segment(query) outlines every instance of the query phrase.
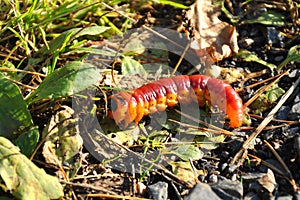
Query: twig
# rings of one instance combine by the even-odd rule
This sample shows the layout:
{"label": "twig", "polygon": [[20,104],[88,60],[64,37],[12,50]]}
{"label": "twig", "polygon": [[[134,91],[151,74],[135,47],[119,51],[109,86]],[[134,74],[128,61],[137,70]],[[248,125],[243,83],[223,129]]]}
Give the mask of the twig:
{"label": "twig", "polygon": [[61,183],[66,184],[71,186],[75,186],[84,188],[88,188],[94,190],[104,192],[110,194],[116,195],[116,193],[106,189],[98,185],[99,186],[94,186],[89,184],[77,183],[70,182],[66,181],[60,181]]}
{"label": "twig", "polygon": [[117,195],[101,194],[88,194],[87,197],[96,197],[108,199],[121,199],[136,200],[149,200],[151,199],[136,197],[127,196]]}
{"label": "twig", "polygon": [[226,130],[213,125],[208,123],[195,118],[178,110],[176,108],[175,111],[176,112],[189,119],[197,123],[201,124],[205,126],[210,127],[220,132],[225,134],[226,135],[230,136],[235,135],[231,132]]}
{"label": "twig", "polygon": [[172,75],[173,77],[176,72],[184,57],[186,53],[190,47],[191,45],[191,41],[189,41],[185,48],[176,65],[174,68],[173,73],[172,71]]}
{"label": "twig", "polygon": [[269,163],[254,155],[250,154],[248,154],[248,156],[253,158],[257,160],[260,163],[266,166],[267,167],[268,167],[287,180],[293,187],[294,191],[297,191],[298,190],[298,186],[296,184],[295,180],[293,178],[289,178],[286,174],[279,169],[273,165]]}
{"label": "twig", "polygon": [[267,90],[274,84],[280,80],[284,75],[288,74],[289,70],[287,70],[287,71],[283,73],[271,83],[265,87],[261,89],[251,98],[244,104],[244,108],[248,107],[252,102],[253,104],[253,100],[254,102],[261,94]]}
{"label": "twig", "polygon": [[244,143],[242,146],[242,147],[233,159],[231,160],[230,165],[231,166],[233,166],[237,162],[236,167],[240,166],[243,162],[243,160],[247,154],[247,150],[251,147],[251,145],[255,139],[267,125],[273,118],[274,116],[281,107],[293,92],[294,90],[298,85],[300,81],[300,76],[296,81],[284,95],[283,95],[278,103],[267,116],[256,129]]}
{"label": "twig", "polygon": [[[273,76],[264,80],[260,81],[244,87],[237,89],[236,88],[236,92],[241,92],[246,89],[249,89],[262,84],[269,81],[274,79],[280,76],[282,74],[278,74],[275,76]],[[254,73],[247,74],[247,77],[245,77],[245,81],[244,79],[243,82],[242,86],[245,84],[243,83],[250,79],[254,77],[258,77],[256,76],[251,75]],[[264,69],[261,73],[260,71],[260,75],[261,75],[265,74],[265,70]],[[256,72],[255,74],[257,74]]]}
{"label": "twig", "polygon": [[45,76],[47,75],[36,72],[24,70],[12,68],[2,67],[0,67],[0,71],[5,71],[16,72],[20,72],[30,74],[37,75],[43,77],[47,77]]}
{"label": "twig", "polygon": [[131,150],[123,145],[119,144],[110,138],[108,137],[100,131],[96,130],[95,130],[96,132],[107,140],[111,142],[118,147],[118,148],[123,149],[132,155],[137,156],[135,157],[139,158],[147,163],[152,165],[158,169],[161,170],[167,175],[171,177],[176,180],[179,184],[183,185],[189,188],[192,188],[192,185],[189,183],[183,180],[182,180],[177,176],[164,167],[158,164],[157,164],[150,160]]}
{"label": "twig", "polygon": [[20,85],[24,87],[29,89],[34,90],[37,88],[35,87],[34,87],[24,84],[20,82],[7,77],[5,77],[6,79],[18,85]]}
{"label": "twig", "polygon": [[264,142],[266,145],[271,151],[275,156],[280,163],[286,171],[289,178],[289,179],[293,179],[292,175],[289,169],[280,156],[271,145],[272,144],[269,144],[265,139]]}
{"label": "twig", "polygon": [[185,127],[192,128],[198,130],[200,130],[210,132],[216,134],[222,134],[227,136],[231,136],[235,135],[233,133],[226,130],[215,130],[207,128],[196,126],[191,125],[186,123],[180,122],[177,121],[172,119],[167,119],[170,121]]}

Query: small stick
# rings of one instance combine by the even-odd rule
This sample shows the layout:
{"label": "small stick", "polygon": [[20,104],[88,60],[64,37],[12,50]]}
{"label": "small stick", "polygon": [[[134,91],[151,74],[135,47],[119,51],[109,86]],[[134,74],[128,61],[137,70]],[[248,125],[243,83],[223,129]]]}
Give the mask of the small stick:
{"label": "small stick", "polygon": [[244,108],[248,107],[252,102],[253,104],[253,100],[254,101],[264,92],[268,89],[274,84],[280,80],[284,75],[288,74],[289,70],[287,70],[287,71],[283,73],[271,83],[265,87],[261,89],[251,98],[244,104]]}
{"label": "small stick", "polygon": [[250,148],[252,143],[255,139],[267,125],[273,118],[274,116],[284,103],[289,97],[293,92],[300,82],[300,76],[290,88],[281,98],[281,99],[278,103],[267,116],[256,129],[244,143],[239,151],[231,161],[229,165],[232,166],[236,163],[237,163],[237,167],[241,165],[243,163],[243,159],[245,158],[247,154],[247,150]]}

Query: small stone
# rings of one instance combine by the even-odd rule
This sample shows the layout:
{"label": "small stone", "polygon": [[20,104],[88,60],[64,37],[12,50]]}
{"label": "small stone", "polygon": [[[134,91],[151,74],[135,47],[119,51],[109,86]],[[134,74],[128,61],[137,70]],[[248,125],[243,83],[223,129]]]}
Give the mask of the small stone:
{"label": "small stone", "polygon": [[295,78],[300,76],[300,69],[296,69],[292,71],[288,74],[289,79],[290,78]]}
{"label": "small stone", "polygon": [[209,177],[209,182],[212,183],[216,183],[218,180],[218,176],[214,174],[211,174]]}
{"label": "small stone", "polygon": [[293,196],[291,195],[287,195],[285,196],[281,196],[276,198],[276,200],[293,200]]}
{"label": "small stone", "polygon": [[249,191],[253,191],[257,193],[257,192],[261,191],[262,187],[258,182],[259,179],[265,175],[265,173],[260,173],[254,172],[256,173],[248,173],[244,175],[243,174],[241,178],[243,181],[243,185],[245,189],[245,190]]}
{"label": "small stone", "polygon": [[294,197],[295,200],[300,200],[300,191],[297,191],[294,195],[295,199]]}
{"label": "small stone", "polygon": [[226,163],[222,163],[220,167],[221,169],[221,171],[223,171],[227,168],[228,164]]}
{"label": "small stone", "polygon": [[217,195],[223,199],[241,199],[243,195],[243,186],[241,182],[239,181],[233,181],[226,179],[219,181],[216,183],[211,185],[211,186],[213,190]]}
{"label": "small stone", "polygon": [[138,194],[144,194],[146,191],[146,187],[144,183],[140,182],[139,182],[135,185],[135,189]]}
{"label": "small stone", "polygon": [[299,93],[294,100],[294,103],[288,115],[288,118],[291,120],[299,120],[300,118],[300,93]]}
{"label": "small stone", "polygon": [[296,136],[298,137],[295,137],[294,143],[294,147],[296,150],[298,159],[298,163],[300,163],[300,136]]}
{"label": "small stone", "polygon": [[202,183],[198,183],[190,192],[190,194],[184,199],[187,200],[208,200],[206,199],[220,200],[220,199],[212,189],[209,184]]}
{"label": "small stone", "polygon": [[237,174],[233,174],[231,178],[232,181],[237,181]]}
{"label": "small stone", "polygon": [[168,184],[165,182],[160,181],[156,183],[148,186],[147,188],[149,193],[151,197],[152,198],[156,200],[166,200],[168,196]]}
{"label": "small stone", "polygon": [[282,106],[277,113],[275,117],[276,119],[281,120],[287,120],[288,115],[291,108],[288,106]]}
{"label": "small stone", "polygon": [[283,60],[285,58],[282,56],[276,56],[274,59],[274,61],[279,62]]}
{"label": "small stone", "polygon": [[260,200],[259,196],[255,193],[254,192],[250,192],[246,194],[243,199],[246,200]]}

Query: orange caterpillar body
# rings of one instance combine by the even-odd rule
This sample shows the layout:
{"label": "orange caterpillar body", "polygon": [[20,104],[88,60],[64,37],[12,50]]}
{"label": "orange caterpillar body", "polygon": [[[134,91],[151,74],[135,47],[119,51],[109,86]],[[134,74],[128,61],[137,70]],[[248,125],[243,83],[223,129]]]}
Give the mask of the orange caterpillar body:
{"label": "orange caterpillar body", "polygon": [[181,75],[170,78],[164,78],[160,80],[146,84],[138,88],[131,92],[118,92],[110,97],[111,101],[111,109],[109,112],[109,116],[114,119],[117,124],[121,125],[125,128],[132,122],[138,123],[143,117],[143,116],[157,112],[163,111],[168,107],[175,107],[178,103],[183,104],[188,104],[193,101],[198,102],[200,106],[204,106],[207,103],[213,106],[218,106],[221,110],[225,112],[230,121],[229,127],[236,128],[242,126],[243,112],[243,104],[241,98],[233,88],[228,84],[221,80],[202,75],[195,75],[189,76],[185,75]]}

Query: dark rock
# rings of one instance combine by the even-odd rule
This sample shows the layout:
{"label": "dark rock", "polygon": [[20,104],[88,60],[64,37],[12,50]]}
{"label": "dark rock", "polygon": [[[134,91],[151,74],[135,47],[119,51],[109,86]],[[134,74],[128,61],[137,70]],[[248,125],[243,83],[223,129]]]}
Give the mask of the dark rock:
{"label": "dark rock", "polygon": [[220,199],[208,184],[202,183],[198,183],[191,191],[189,195],[185,198],[183,199],[188,200],[208,200],[206,199],[218,200]]}
{"label": "dark rock", "polygon": [[282,47],[283,45],[282,41],[282,37],[278,30],[277,31],[275,27],[267,27],[267,37],[268,43],[272,45],[273,46]]}
{"label": "dark rock", "polygon": [[257,194],[253,192],[250,192],[246,194],[243,199],[246,200],[260,200],[260,198]]}
{"label": "dark rock", "polygon": [[288,115],[288,118],[291,120],[299,120],[300,118],[300,93],[299,93],[294,100],[293,106],[292,107]]}
{"label": "dark rock", "polygon": [[294,147],[297,153],[297,156],[298,160],[297,160],[300,165],[300,136],[296,136],[298,137],[295,137],[294,143]]}
{"label": "dark rock", "polygon": [[283,106],[279,109],[278,113],[277,113],[275,118],[279,120],[287,120],[288,115],[291,108],[288,106]]}
{"label": "dark rock", "polygon": [[296,200],[300,200],[300,191],[297,191],[294,195],[294,199]]}
{"label": "dark rock", "polygon": [[156,200],[166,200],[168,196],[168,184],[164,182],[160,181],[156,183],[148,186],[147,189],[150,195],[150,197]]}
{"label": "dark rock", "polygon": [[256,193],[262,190],[262,186],[259,184],[258,180],[266,174],[264,173],[247,173],[249,174],[242,175],[243,185],[245,190],[250,191],[254,191]]}
{"label": "dark rock", "polygon": [[239,181],[233,181],[226,179],[222,180],[221,180],[216,183],[211,185],[211,186],[213,190],[217,195],[223,199],[241,199],[243,195],[243,186],[241,182]]}
{"label": "dark rock", "polygon": [[[280,162],[274,159],[266,159],[265,161],[273,166],[277,168],[283,172],[285,171],[281,164],[279,163]],[[269,168],[264,165],[260,165],[259,168],[260,171],[263,172],[267,172],[268,169]]]}

